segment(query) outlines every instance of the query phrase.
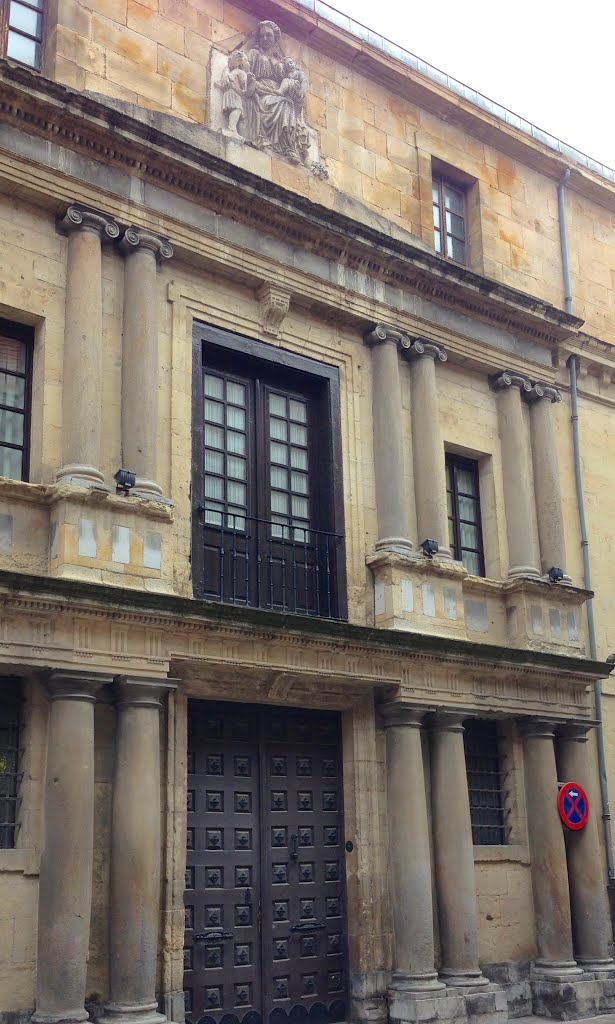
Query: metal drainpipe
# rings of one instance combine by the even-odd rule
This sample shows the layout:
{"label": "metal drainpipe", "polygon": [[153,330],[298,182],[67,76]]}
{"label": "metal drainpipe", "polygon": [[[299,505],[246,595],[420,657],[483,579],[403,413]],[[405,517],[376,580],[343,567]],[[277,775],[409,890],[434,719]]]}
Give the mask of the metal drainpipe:
{"label": "metal drainpipe", "polygon": [[[582,550],[584,583],[586,589],[591,590],[591,571],[589,553],[589,543],[585,507],[580,448],[577,381],[577,356],[571,356],[568,361],[571,399],[571,415],[576,491]],[[605,841],[609,891],[612,920],[615,912],[615,866],[613,850],[610,807],[607,776],[604,736],[601,680],[597,680],[594,685],[595,710],[598,723],[597,736],[600,788]],[[565,294],[565,311],[572,314],[572,297],[566,224],[565,195],[566,185],[571,173],[568,167],[564,172],[558,185],[558,201],[560,240]],[[586,605],[590,654],[592,660],[597,660],[597,651],[593,599],[589,599]]]}

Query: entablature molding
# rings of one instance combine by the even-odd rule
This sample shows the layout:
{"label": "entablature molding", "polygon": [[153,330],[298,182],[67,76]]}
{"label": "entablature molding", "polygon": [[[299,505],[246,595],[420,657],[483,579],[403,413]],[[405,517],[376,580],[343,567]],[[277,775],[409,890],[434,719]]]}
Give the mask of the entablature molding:
{"label": "entablature molding", "polygon": [[174,504],[167,499],[156,500],[133,495],[129,497],[116,495],[103,486],[99,487],[82,487],[63,483],[37,484],[0,477],[0,501],[10,502],[52,508],[61,503],[78,506],[83,509],[101,508],[120,515],[138,515],[144,518],[171,524],[174,520]]}
{"label": "entablature molding", "polygon": [[374,688],[413,702],[431,701],[524,714],[530,711],[585,718],[591,717],[591,688],[595,679],[607,676],[613,665],[528,650],[509,649],[447,638],[384,630],[318,620],[305,625],[292,617],[259,610],[248,611],[171,596],[120,591],[108,586],[4,572],[0,574],[0,663],[8,671],[75,670],[162,679],[171,676],[192,679],[195,686],[208,677],[213,684],[225,676],[252,686],[259,680],[266,689],[280,675],[294,688],[311,685]]}
{"label": "entablature molding", "polygon": [[[35,134],[132,176],[183,195],[202,206],[313,253],[391,286],[429,299],[493,324],[502,325],[549,348],[577,333],[583,321],[535,297],[446,262],[423,246],[420,240],[389,222],[385,232],[369,210],[359,205],[356,218],[314,204],[298,195],[224,159],[226,139],[202,127],[116,100],[93,98],[0,60],[1,110],[3,121],[31,135]],[[50,182],[27,174],[19,175],[20,189],[45,192]],[[178,255],[182,254],[182,239],[170,230]],[[91,204],[99,208],[103,197],[94,191]]]}

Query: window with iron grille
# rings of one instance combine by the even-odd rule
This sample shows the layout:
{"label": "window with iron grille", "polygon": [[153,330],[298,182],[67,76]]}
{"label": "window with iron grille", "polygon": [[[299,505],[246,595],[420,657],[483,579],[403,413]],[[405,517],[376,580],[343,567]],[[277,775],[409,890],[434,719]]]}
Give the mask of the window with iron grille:
{"label": "window with iron grille", "polygon": [[21,687],[18,680],[0,677],[0,849],[14,848],[17,828],[17,807],[19,776]]}
{"label": "window with iron grille", "polygon": [[42,51],[46,0],[0,0],[0,29],[2,36],[2,53],[9,58],[39,71],[42,64]]}
{"label": "window with iron grille", "polygon": [[504,782],[505,778],[497,722],[490,720],[472,719],[465,722],[464,740],[473,840],[474,845],[507,845],[509,829],[506,824],[506,816]]}
{"label": "window with iron grille", "polygon": [[29,466],[29,448],[33,328],[0,319],[0,476],[27,481]]}
{"label": "window with iron grille", "polygon": [[449,531],[449,542],[454,559],[462,562],[470,574],[481,576],[485,575],[479,489],[478,465],[476,461],[446,452],[447,508]]}
{"label": "window with iron grille", "polygon": [[445,257],[457,263],[466,265],[467,261],[466,232],[466,197],[464,189],[439,176],[433,176],[432,181],[432,195],[434,226],[434,241],[436,252]]}
{"label": "window with iron grille", "polygon": [[193,522],[193,574],[196,596],[228,603],[329,618],[345,617],[343,534],[341,530],[338,370],[211,327],[195,326],[193,451],[195,510]]}

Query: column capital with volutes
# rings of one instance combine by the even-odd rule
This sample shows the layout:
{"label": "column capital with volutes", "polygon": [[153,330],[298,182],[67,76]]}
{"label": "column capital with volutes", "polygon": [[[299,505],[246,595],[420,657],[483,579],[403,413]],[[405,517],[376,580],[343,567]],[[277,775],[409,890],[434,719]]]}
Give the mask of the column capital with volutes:
{"label": "column capital with volutes", "polygon": [[125,230],[119,244],[121,250],[126,254],[142,251],[150,253],[158,263],[163,259],[170,259],[173,255],[173,248],[168,239],[161,237],[135,226],[131,226]]}
{"label": "column capital with volutes", "polygon": [[430,717],[429,724],[432,732],[465,732],[463,722],[470,717],[470,713],[464,709],[439,709]]}
{"label": "column capital with volutes", "polygon": [[532,384],[528,378],[520,374],[510,370],[505,370],[489,379],[492,387],[496,391],[505,391],[509,389],[517,388],[522,393],[526,394],[532,391]]}
{"label": "column capital with volutes", "polygon": [[562,395],[558,388],[543,382],[535,382],[532,386],[530,391],[524,391],[524,397],[528,403],[532,404],[541,400],[545,400],[553,404],[562,402]]}
{"label": "column capital with volutes", "polygon": [[586,743],[592,730],[597,727],[597,722],[569,722],[558,725],[557,730],[557,734],[558,738],[568,741],[582,743]]}
{"label": "column capital with volutes", "polygon": [[154,678],[127,676],[116,676],[114,680],[114,688],[117,707],[134,707],[162,709],[165,695],[176,690],[179,683],[178,679],[169,679],[159,680]]}
{"label": "column capital with volutes", "polygon": [[107,214],[74,204],[68,207],[64,215],[57,219],[57,228],[61,233],[69,235],[77,231],[87,231],[95,234],[100,238],[101,242],[114,240],[119,237],[120,229],[115,220]]}
{"label": "column capital with volutes", "polygon": [[411,341],[408,335],[398,329],[382,323],[378,323],[377,325],[364,334],[364,341],[369,346],[373,346],[385,343],[394,343],[400,351],[410,349]]}
{"label": "column capital with volutes", "polygon": [[445,362],[449,359],[446,350],[441,346],[436,343],[424,338],[416,337],[411,342],[410,346],[405,348],[404,355],[411,360],[415,360],[424,357],[430,358],[437,362]]}

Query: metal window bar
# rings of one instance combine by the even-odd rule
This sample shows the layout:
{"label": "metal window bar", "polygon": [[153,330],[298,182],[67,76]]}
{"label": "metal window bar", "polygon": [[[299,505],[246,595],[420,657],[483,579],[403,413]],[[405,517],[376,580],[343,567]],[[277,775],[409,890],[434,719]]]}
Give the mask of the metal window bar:
{"label": "metal window bar", "polygon": [[473,841],[474,845],[506,845],[509,840],[510,828],[507,824],[509,813],[506,807],[508,793],[505,789],[505,780],[508,773],[503,767],[499,746],[498,727],[496,721],[476,719],[465,723],[464,740]]}
{"label": "metal window bar", "polygon": [[14,847],[18,825],[18,815],[19,787],[21,780],[20,766],[21,756],[20,742],[21,722],[20,710],[21,698],[21,689],[19,683],[13,680],[0,680],[0,849],[10,849]]}
{"label": "metal window bar", "polygon": [[[334,532],[301,527],[291,523],[282,527],[279,522],[248,515],[242,511],[240,515],[228,512],[220,514],[219,525],[203,522],[202,529],[210,536],[219,535],[217,570],[201,581],[201,596],[206,599],[248,607],[263,607],[282,612],[338,619],[335,564],[345,535]],[[201,515],[207,510],[201,505],[198,510]]]}

